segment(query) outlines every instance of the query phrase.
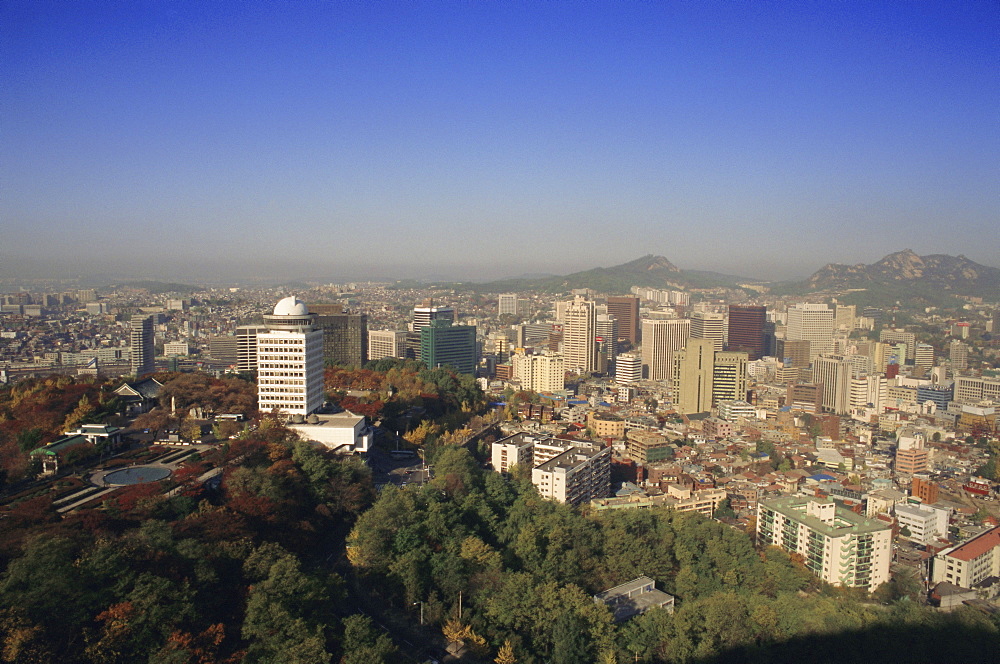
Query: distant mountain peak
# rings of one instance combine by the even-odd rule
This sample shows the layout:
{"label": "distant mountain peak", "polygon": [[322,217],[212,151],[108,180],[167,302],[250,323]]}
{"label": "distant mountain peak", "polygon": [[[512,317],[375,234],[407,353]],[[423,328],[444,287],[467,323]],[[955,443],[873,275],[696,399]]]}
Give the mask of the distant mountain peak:
{"label": "distant mountain peak", "polygon": [[663,272],[680,273],[681,271],[665,257],[658,255],[648,254],[635,260],[607,269],[612,270],[619,270],[632,273],[639,272]]}
{"label": "distant mountain peak", "polygon": [[994,293],[1000,284],[1000,270],[978,264],[961,255],[957,257],[943,254],[920,256],[909,248],[886,256],[871,265],[860,264],[854,265],[828,264],[812,275],[808,281],[809,286],[817,290],[835,288],[863,288],[870,284],[910,283],[926,285],[960,294],[972,295]]}

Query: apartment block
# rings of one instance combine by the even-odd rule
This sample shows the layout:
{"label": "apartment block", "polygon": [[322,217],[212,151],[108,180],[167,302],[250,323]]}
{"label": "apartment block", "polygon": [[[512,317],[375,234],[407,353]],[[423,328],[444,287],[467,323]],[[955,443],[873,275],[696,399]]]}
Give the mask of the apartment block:
{"label": "apartment block", "polygon": [[891,528],[888,524],[866,518],[837,505],[833,500],[804,496],[784,496],[760,501],[758,511],[757,535],[759,543],[776,546],[803,556],[807,568],[824,581],[836,585],[864,588],[871,591],[888,580],[892,551]]}
{"label": "apartment block", "polygon": [[946,581],[965,588],[974,588],[989,577],[1000,576],[1000,526],[991,529],[961,544],[939,552],[934,559],[932,575],[932,583]]}

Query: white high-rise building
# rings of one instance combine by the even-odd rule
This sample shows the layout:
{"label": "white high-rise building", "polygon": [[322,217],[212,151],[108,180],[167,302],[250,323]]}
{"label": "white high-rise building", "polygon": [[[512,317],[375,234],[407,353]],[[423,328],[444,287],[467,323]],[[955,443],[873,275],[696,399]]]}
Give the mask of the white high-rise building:
{"label": "white high-rise building", "polygon": [[276,409],[282,413],[297,415],[308,415],[322,406],[324,399],[323,331],[314,327],[315,314],[310,314],[305,303],[292,296],[279,300],[272,314],[263,316],[269,331],[257,334],[258,390],[258,407],[263,413]]}
{"label": "white high-rise building", "polygon": [[616,382],[620,384],[630,384],[642,379],[642,363],[641,359],[637,354],[631,353],[627,353],[618,356],[616,366]]}
{"label": "white high-rise building", "polygon": [[511,360],[514,377],[521,381],[522,388],[538,392],[551,392],[563,390],[565,386],[565,370],[564,359],[561,355],[553,354],[528,355],[521,352],[512,355]]}
{"label": "white high-rise building", "polygon": [[517,315],[523,313],[522,310],[527,301],[519,298],[517,293],[506,293],[499,295],[498,302],[498,315]]}
{"label": "white high-rise building", "polygon": [[131,371],[138,378],[155,370],[154,344],[154,333],[152,316],[144,314],[136,314],[130,319]]}
{"label": "white high-rise building", "polygon": [[649,380],[663,381],[672,379],[673,371],[673,353],[685,347],[691,335],[691,319],[674,319],[661,320],[643,319],[642,324],[641,344],[642,356],[642,376]]}
{"label": "white high-rise building", "polygon": [[810,363],[821,354],[829,352],[833,342],[834,320],[834,311],[830,310],[826,304],[799,303],[788,308],[787,313],[786,340],[805,340],[810,342]]}
{"label": "white high-rise building", "polygon": [[690,334],[691,338],[700,339],[712,339],[714,343],[714,351],[722,351],[724,346],[726,331],[726,320],[724,314],[719,313],[701,312],[695,312],[691,314],[690,325]]}
{"label": "white high-rise building", "polygon": [[588,373],[597,370],[596,323],[595,303],[581,296],[577,296],[571,304],[565,309],[563,331],[563,353],[566,370],[576,373]]}
{"label": "white high-rise building", "polygon": [[961,373],[967,369],[968,363],[968,356],[969,346],[957,339],[952,341],[949,347],[949,358],[953,375]]}
{"label": "white high-rise building", "polygon": [[446,320],[450,321],[454,324],[457,320],[455,308],[447,307],[433,306],[430,301],[425,301],[422,305],[414,308],[413,313],[413,319],[410,325],[410,331],[420,333],[423,328],[429,326],[433,320]]}

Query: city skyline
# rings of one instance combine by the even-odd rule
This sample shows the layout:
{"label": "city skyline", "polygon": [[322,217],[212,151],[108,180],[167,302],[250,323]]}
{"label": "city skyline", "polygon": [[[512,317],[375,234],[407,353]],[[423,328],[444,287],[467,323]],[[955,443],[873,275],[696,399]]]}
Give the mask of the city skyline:
{"label": "city skyline", "polygon": [[183,3],[6,3],[0,7],[3,101],[0,273],[95,272],[176,280],[253,277],[498,279],[528,273],[564,274],[659,253],[680,267],[767,279],[804,278],[827,263],[869,263],[908,246],[918,254],[962,254],[987,266],[1000,266],[1000,246],[991,241],[1000,212],[998,149],[1000,6],[984,4],[951,5],[820,3],[807,8],[707,2],[665,6],[601,3],[458,5],[431,3],[376,7],[347,3],[304,3],[289,7]]}

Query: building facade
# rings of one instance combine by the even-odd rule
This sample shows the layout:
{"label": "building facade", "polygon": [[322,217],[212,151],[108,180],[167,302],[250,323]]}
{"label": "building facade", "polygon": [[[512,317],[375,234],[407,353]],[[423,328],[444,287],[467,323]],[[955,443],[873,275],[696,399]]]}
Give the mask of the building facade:
{"label": "building facade", "polygon": [[131,371],[137,378],[143,375],[151,373],[155,370],[155,356],[153,320],[151,316],[143,314],[132,315],[130,322],[130,341],[131,353],[130,357]]}
{"label": "building facade", "polygon": [[758,505],[757,537],[760,544],[777,546],[789,552],[801,555],[807,568],[823,580],[834,585],[863,588],[872,591],[888,580],[892,555],[892,534],[890,524],[866,518],[837,505],[833,500],[804,496],[784,496],[760,501]]}
{"label": "building facade", "polygon": [[766,307],[762,306],[742,305],[730,305],[728,311],[728,340],[727,349],[734,351],[742,351],[747,353],[750,361],[758,360],[765,355],[765,339]]}
{"label": "building facade", "polygon": [[324,401],[324,387],[323,332],[314,327],[315,314],[310,314],[305,303],[290,295],[278,302],[272,314],[264,316],[268,331],[257,334],[258,390],[258,407],[263,412],[276,410],[281,413],[293,415],[308,415],[321,407]]}

